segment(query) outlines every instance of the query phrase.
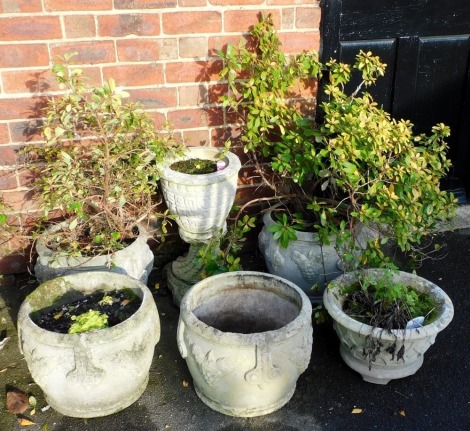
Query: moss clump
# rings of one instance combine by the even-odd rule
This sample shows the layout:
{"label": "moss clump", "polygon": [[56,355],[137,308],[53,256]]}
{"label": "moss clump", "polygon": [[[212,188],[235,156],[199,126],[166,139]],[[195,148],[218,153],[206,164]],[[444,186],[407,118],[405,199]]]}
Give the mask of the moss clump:
{"label": "moss clump", "polygon": [[212,173],[217,171],[217,163],[213,160],[194,158],[190,158],[192,159],[183,160],[175,162],[170,166],[172,170],[182,173],[190,174],[195,175],[207,174]]}

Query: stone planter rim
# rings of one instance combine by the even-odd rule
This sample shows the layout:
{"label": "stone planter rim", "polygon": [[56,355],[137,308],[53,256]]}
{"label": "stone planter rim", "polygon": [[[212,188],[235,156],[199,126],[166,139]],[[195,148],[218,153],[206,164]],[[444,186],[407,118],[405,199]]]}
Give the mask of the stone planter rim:
{"label": "stone planter rim", "polygon": [[[64,261],[66,265],[77,266],[93,259],[97,259],[101,258],[107,260],[111,256],[120,255],[124,250],[128,251],[138,247],[144,243],[146,244],[149,238],[148,229],[142,224],[138,224],[137,226],[139,233],[133,241],[122,250],[118,250],[113,253],[93,256],[83,257],[60,256],[56,258],[59,264]],[[46,246],[46,244],[40,234],[36,243],[36,249],[38,253],[51,258],[58,253]],[[59,232],[63,227],[69,223],[67,219],[65,221],[55,224],[48,228],[45,233],[53,234]]]}
{"label": "stone planter rim", "polygon": [[[321,242],[318,237],[318,234],[314,232],[309,232],[297,230],[296,231],[297,240],[290,240],[294,243],[297,241],[315,242],[316,244],[321,245]],[[272,216],[273,210],[283,205],[282,202],[274,205],[263,213],[263,222],[267,228],[268,227],[273,225],[276,223]]]}
{"label": "stone planter rim", "polygon": [[241,167],[241,163],[239,159],[235,154],[228,152],[224,155],[223,159],[226,163],[226,167],[222,170],[207,174],[198,175],[182,173],[174,170],[170,168],[171,164],[178,161],[191,158],[191,156],[201,158],[208,158],[209,153],[212,159],[224,150],[211,147],[187,147],[187,152],[183,155],[169,158],[160,165],[160,176],[162,179],[176,183],[199,185],[215,184],[216,183],[226,181],[226,178],[234,175],[238,175],[238,172]]}
{"label": "stone planter rim", "polygon": [[[197,283],[186,293],[181,302],[180,307],[180,317],[186,325],[190,327],[193,331],[203,337],[205,333],[211,334],[215,334],[220,337],[220,344],[227,344],[252,345],[257,342],[260,338],[266,338],[271,343],[276,343],[294,336],[305,324],[305,315],[311,316],[312,310],[311,302],[303,291],[293,283],[281,277],[263,272],[253,271],[233,271],[212,276]],[[239,333],[225,332],[206,324],[196,317],[193,311],[200,303],[196,303],[194,299],[194,295],[205,290],[210,289],[215,292],[222,292],[227,291],[236,286],[241,279],[258,278],[275,281],[277,285],[283,285],[292,290],[299,299],[298,303],[299,311],[295,319],[278,329],[269,331],[250,333],[249,334]],[[206,286],[209,282],[215,284],[209,288]],[[223,283],[215,283],[220,279]],[[276,294],[274,289],[270,291]],[[234,280],[230,283],[228,280]],[[286,294],[286,299],[289,298]]]}
{"label": "stone planter rim", "polygon": [[[413,329],[396,329],[389,332],[382,328],[374,328],[367,324],[359,322],[346,314],[342,308],[344,297],[340,295],[339,291],[342,286],[349,285],[357,280],[357,275],[352,272],[341,275],[331,282],[324,292],[324,304],[326,309],[336,322],[356,333],[366,335],[370,334],[374,337],[379,338],[385,341],[399,341],[411,338],[416,339],[429,337],[430,335],[437,334],[449,325],[454,315],[454,307],[449,297],[440,287],[428,280],[417,275],[401,271],[399,271],[393,274],[393,279],[404,278],[405,283],[410,283],[410,287],[414,288],[419,291],[428,293],[437,301],[441,309],[439,315],[434,321],[419,328]],[[382,269],[369,269],[365,272],[379,275],[387,271]],[[417,282],[422,283],[425,288],[421,288]]]}
{"label": "stone planter rim", "polygon": [[[102,345],[113,343],[117,339],[125,337],[127,333],[132,332],[135,323],[140,317],[142,308],[145,307],[149,297],[152,298],[152,294],[146,285],[134,278],[123,274],[101,271],[90,272],[90,277],[96,276],[105,277],[112,282],[114,278],[116,281],[127,279],[130,286],[124,286],[120,289],[129,288],[133,290],[141,299],[141,303],[139,307],[132,315],[122,322],[111,327],[81,333],[73,334],[58,333],[44,329],[37,325],[31,317],[31,313],[37,311],[32,306],[29,297],[41,289],[46,289],[49,284],[57,283],[57,278],[45,281],[27,297],[20,308],[18,319],[20,329],[21,327],[21,322],[25,319],[29,320],[30,324],[29,330],[34,331],[34,334],[41,343],[50,345],[75,346],[78,339],[86,343],[98,343]],[[64,279],[65,283],[73,286],[73,278],[83,277],[84,273],[76,273],[57,277]],[[89,290],[80,290],[86,294],[95,292],[97,289],[94,287]],[[108,339],[103,341],[104,331]],[[63,301],[56,304],[66,303],[68,301]]]}

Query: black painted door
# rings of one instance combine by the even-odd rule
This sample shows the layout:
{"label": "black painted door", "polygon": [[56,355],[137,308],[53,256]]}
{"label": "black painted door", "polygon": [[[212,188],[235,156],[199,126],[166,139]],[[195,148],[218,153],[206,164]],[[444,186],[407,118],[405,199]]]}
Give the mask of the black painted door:
{"label": "black painted door", "polygon": [[379,103],[395,117],[409,119],[414,123],[417,132],[429,132],[432,125],[441,122],[451,126],[450,155],[454,165],[454,176],[470,190],[470,0],[322,0],[322,39],[321,57],[323,61],[333,58],[346,62],[352,61],[360,49],[370,51],[379,56],[387,65],[387,74],[371,92]]}

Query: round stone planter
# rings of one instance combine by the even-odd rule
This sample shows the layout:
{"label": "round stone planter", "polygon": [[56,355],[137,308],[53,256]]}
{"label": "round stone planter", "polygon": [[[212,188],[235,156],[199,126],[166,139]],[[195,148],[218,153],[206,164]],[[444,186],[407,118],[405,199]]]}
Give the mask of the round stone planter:
{"label": "round stone planter", "polygon": [[[153,267],[154,256],[147,243],[149,236],[147,230],[143,225],[139,225],[139,234],[135,240],[127,247],[114,253],[92,257],[83,257],[65,256],[54,251],[47,247],[44,239],[39,238],[36,243],[36,250],[38,258],[34,268],[35,275],[40,282],[64,275],[76,273],[95,271],[108,271],[128,275],[146,284],[150,273]],[[46,234],[53,234],[59,232],[62,228],[63,224],[58,224],[50,227]]]}
{"label": "round stone planter", "polygon": [[269,274],[249,271],[219,274],[200,281],[190,289],[181,302],[177,339],[180,353],[186,360],[197,394],[203,402],[216,411],[232,416],[249,417],[267,414],[279,409],[289,401],[295,390],[297,379],[307,367],[310,359],[312,344],[311,304],[303,291],[289,281]]}
{"label": "round stone planter", "polygon": [[233,204],[237,187],[238,175],[241,165],[240,161],[235,154],[228,152],[222,159],[227,167],[214,173],[198,175],[185,174],[172,170],[170,166],[177,161],[190,158],[197,158],[217,161],[222,150],[214,148],[198,147],[188,147],[187,152],[184,156],[168,159],[160,171],[160,181],[165,201],[171,213],[177,215],[177,222],[181,238],[188,243],[207,240],[218,234],[226,225],[226,219]]}
{"label": "round stone planter", "polygon": [[[155,346],[160,338],[160,326],[157,308],[149,289],[139,281],[124,275],[106,272],[92,272],[69,275],[46,281],[27,297],[20,308],[18,318],[19,345],[34,380],[44,392],[47,402],[56,410],[62,414],[73,417],[88,418],[108,415],[122,410],[137,400],[146,388]],[[52,332],[39,327],[34,322],[31,316],[40,311],[46,312],[50,309],[74,300],[80,294],[89,294],[101,289],[110,290],[130,289],[142,299],[140,307],[130,318],[113,327],[77,334],[65,334]]]}
{"label": "round stone planter", "polygon": [[328,245],[322,245],[316,234],[311,232],[296,231],[297,240],[290,241],[287,248],[283,248],[267,228],[275,223],[269,210],[263,216],[264,225],[259,235],[258,240],[259,247],[264,257],[269,273],[282,277],[294,283],[304,291],[313,302],[321,302],[326,284],[341,274],[341,260],[334,246],[334,240]]}
{"label": "round stone planter", "polygon": [[[406,377],[415,373],[423,364],[424,354],[434,342],[438,333],[448,326],[453,317],[454,311],[451,300],[443,290],[431,282],[414,274],[403,272],[399,272],[393,275],[393,281],[399,282],[420,292],[424,292],[432,296],[438,305],[439,313],[438,318],[431,323],[415,329],[395,330],[389,332],[381,328],[375,328],[357,321],[347,315],[342,309],[345,297],[340,295],[341,288],[357,282],[357,275],[353,273],[348,273],[337,278],[324,293],[324,305],[334,322],[334,328],[340,340],[340,352],[343,359],[349,367],[361,374],[365,381],[378,384],[387,384],[390,380]],[[381,343],[380,352],[369,366],[369,360],[364,355],[364,348],[368,334]],[[374,269],[369,271],[379,276],[384,270]],[[403,347],[403,355],[396,353]]]}

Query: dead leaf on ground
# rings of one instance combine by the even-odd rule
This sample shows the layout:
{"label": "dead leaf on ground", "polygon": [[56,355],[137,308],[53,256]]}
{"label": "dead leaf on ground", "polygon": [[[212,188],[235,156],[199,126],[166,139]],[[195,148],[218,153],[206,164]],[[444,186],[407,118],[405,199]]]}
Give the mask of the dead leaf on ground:
{"label": "dead leaf on ground", "polygon": [[361,414],[363,411],[363,409],[359,408],[355,408],[350,412],[353,414]]}
{"label": "dead leaf on ground", "polygon": [[188,388],[189,386],[189,382],[185,380],[184,379],[182,383],[183,387]]}
{"label": "dead leaf on ground", "polygon": [[405,417],[406,416],[405,411],[406,410],[402,410],[398,413],[402,416]]}
{"label": "dead leaf on ground", "polygon": [[27,418],[18,418],[18,422],[20,425],[21,426],[32,426],[37,424],[33,421]]}
{"label": "dead leaf on ground", "polygon": [[7,392],[7,398],[6,402],[7,410],[11,413],[16,414],[20,414],[26,411],[29,406],[29,399],[27,395],[23,392],[17,389],[13,389]]}

